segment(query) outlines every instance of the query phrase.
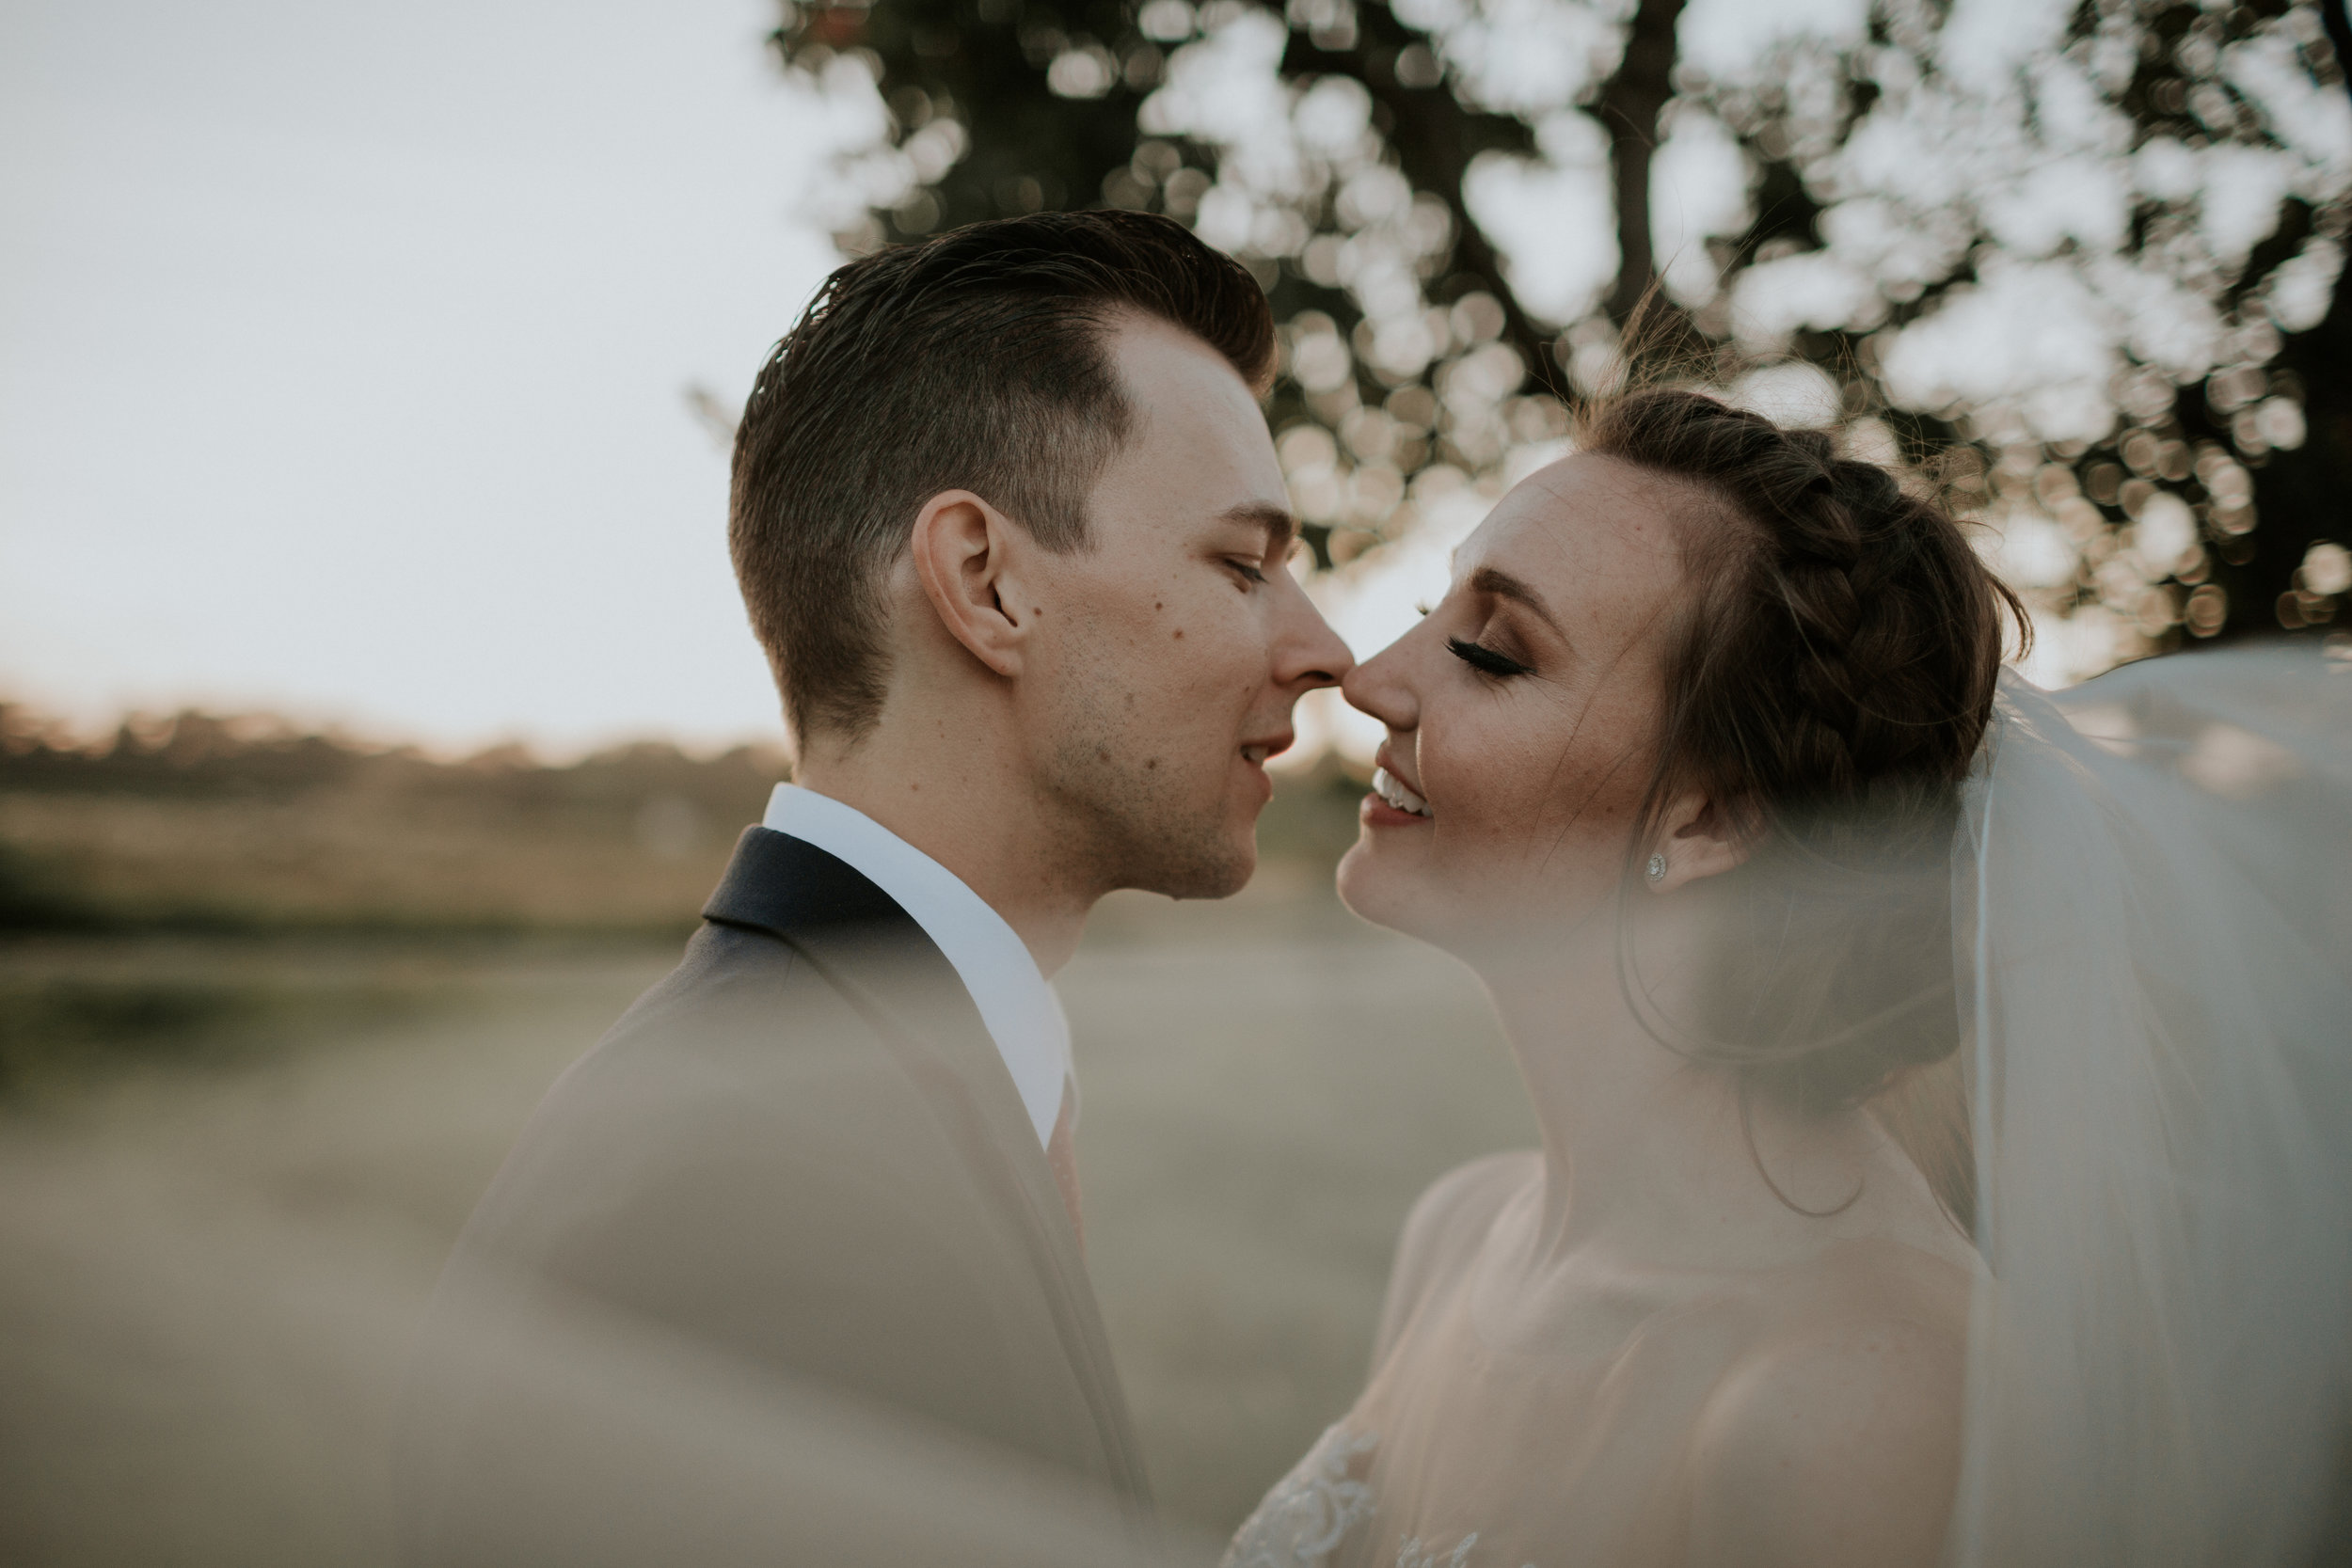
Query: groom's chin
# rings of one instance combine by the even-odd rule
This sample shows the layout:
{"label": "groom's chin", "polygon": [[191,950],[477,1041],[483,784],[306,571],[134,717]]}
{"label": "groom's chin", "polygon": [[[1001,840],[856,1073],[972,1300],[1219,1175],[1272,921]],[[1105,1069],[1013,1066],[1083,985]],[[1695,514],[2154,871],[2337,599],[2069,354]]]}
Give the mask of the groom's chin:
{"label": "groom's chin", "polygon": [[1207,900],[1227,898],[1242,891],[1251,879],[1259,863],[1253,833],[1235,842],[1223,839],[1197,844],[1187,852],[1171,853],[1165,844],[1149,866],[1139,867],[1122,885],[1179,899]]}

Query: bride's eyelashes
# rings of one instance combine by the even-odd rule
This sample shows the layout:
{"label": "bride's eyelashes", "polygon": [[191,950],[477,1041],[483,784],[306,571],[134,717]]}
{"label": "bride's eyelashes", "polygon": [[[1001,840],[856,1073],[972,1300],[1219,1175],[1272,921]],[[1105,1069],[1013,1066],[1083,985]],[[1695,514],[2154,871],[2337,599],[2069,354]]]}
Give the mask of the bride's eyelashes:
{"label": "bride's eyelashes", "polygon": [[[1457,637],[1448,637],[1445,643],[1451,653],[1483,673],[1498,679],[1531,673],[1534,667],[1502,654],[1477,641]],[[1423,600],[1415,604],[1416,610],[1424,619],[1432,614],[1434,607]]]}
{"label": "bride's eyelashes", "polygon": [[1459,638],[1448,638],[1446,646],[1454,656],[1483,673],[1503,679],[1532,673],[1532,666],[1503,655],[1478,642]]}

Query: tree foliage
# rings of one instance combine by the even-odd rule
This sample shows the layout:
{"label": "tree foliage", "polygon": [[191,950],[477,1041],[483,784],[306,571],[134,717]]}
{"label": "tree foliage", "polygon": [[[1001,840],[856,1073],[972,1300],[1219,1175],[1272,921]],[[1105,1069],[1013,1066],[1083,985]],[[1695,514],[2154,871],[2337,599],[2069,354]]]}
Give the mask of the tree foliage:
{"label": "tree foliage", "polygon": [[1784,20],[1736,0],[786,0],[776,42],[787,68],[840,98],[878,95],[888,113],[842,169],[860,204],[840,237],[852,251],[1002,214],[1100,204],[1169,212],[1252,266],[1283,323],[1284,372],[1271,409],[1285,467],[1321,562],[1343,565],[1441,515],[1456,519],[1559,447],[1570,398],[1622,372],[1621,332],[1646,293],[1689,372],[1786,416],[1838,424],[1859,451],[1928,466],[1963,510],[1993,523],[1997,560],[2028,594],[2074,674],[2189,637],[2328,624],[2351,588],[2352,294],[2343,259],[2352,217],[2352,36],[2342,3],[2053,0],[2037,24],[1924,0],[1856,0],[1845,18]]}

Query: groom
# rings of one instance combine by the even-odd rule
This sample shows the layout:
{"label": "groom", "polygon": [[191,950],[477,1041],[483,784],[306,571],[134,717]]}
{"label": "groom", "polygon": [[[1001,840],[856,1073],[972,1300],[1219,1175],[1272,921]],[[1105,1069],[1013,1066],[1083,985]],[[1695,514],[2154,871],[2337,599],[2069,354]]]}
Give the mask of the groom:
{"label": "groom", "polygon": [[[742,1370],[859,1400],[1146,1503],[1146,1481],[1083,1260],[1068,1027],[1048,979],[1072,955],[1092,904],[1120,887],[1194,898],[1230,895],[1251,876],[1267,758],[1289,745],[1295,700],[1343,676],[1352,661],[1286,568],[1295,529],[1259,401],[1276,351],[1266,301],[1248,272],[1166,218],[1100,211],[983,223],[839,268],[756,379],[735,446],[730,538],[739,582],[798,742],[797,774],[742,838],[684,959],[549,1093],[475,1214],[450,1267],[450,1282],[496,1274],[586,1302]],[[469,1520],[516,1434],[477,1411],[446,1407],[419,1425],[411,1548],[425,1560],[466,1560]]]}

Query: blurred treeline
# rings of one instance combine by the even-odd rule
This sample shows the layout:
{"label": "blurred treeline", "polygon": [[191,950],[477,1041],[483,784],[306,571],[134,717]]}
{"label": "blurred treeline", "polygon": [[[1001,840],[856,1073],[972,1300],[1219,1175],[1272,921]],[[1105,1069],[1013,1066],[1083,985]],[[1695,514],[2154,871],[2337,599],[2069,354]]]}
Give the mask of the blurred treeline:
{"label": "blurred treeline", "polygon": [[558,767],[510,745],[454,761],[302,729],[268,716],[224,717],[197,712],[125,720],[111,736],[86,741],[21,705],[0,705],[0,925],[18,929],[381,929],[546,927],[603,930],[681,928],[691,923],[741,825],[756,820],[785,764],[781,754],[748,747],[700,759],[660,741],[624,745]]}
{"label": "blurred treeline", "polygon": [[[110,736],[87,738],[23,705],[0,703],[0,931],[402,932],[527,930],[663,935],[690,930],[741,828],[759,819],[771,786],[789,773],[781,751],[749,746],[698,757],[662,740],[621,745],[558,766],[511,744],[455,760],[304,729],[270,716],[219,716],[196,711],[124,720]],[[1312,863],[1316,880],[1353,836],[1353,796],[1327,772],[1284,787],[1261,832],[1270,858]]]}

